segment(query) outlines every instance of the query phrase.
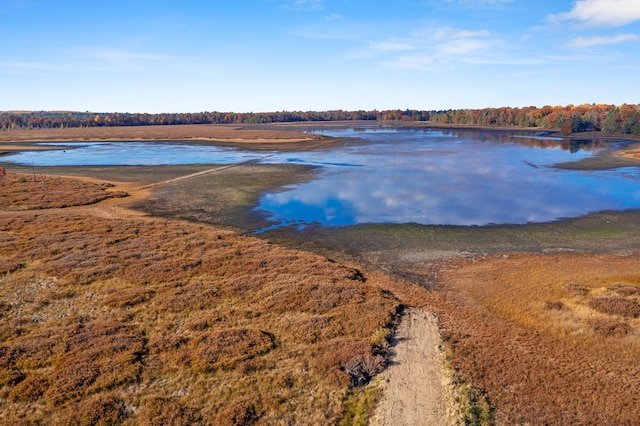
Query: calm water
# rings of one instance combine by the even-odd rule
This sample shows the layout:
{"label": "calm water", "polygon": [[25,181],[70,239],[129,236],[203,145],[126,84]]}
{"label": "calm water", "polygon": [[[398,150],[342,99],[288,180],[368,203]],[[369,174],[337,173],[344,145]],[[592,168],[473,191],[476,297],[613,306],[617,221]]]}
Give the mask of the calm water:
{"label": "calm water", "polygon": [[632,168],[586,172],[562,170],[551,167],[555,163],[573,161],[593,155],[599,148],[593,144],[583,145],[556,138],[532,137],[527,135],[476,131],[402,130],[370,128],[322,131],[332,136],[346,138],[343,146],[330,150],[300,153],[261,153],[175,143],[87,143],[78,148],[62,145],[59,151],[27,152],[2,159],[29,165],[143,165],[207,163],[226,164],[255,160],[267,163],[292,163],[316,165],[320,167],[317,179],[263,195],[257,208],[277,224],[298,223],[319,223],[330,227],[366,223],[402,223],[480,225],[495,223],[519,224],[579,216],[594,211],[640,208],[640,168]]}
{"label": "calm water", "polygon": [[259,208],[269,213],[273,220],[287,222],[316,222],[326,225],[347,225],[367,223],[403,223],[475,225],[540,222],[581,215],[599,210],[640,208],[640,168],[630,168],[593,172],[567,171],[551,167],[554,163],[578,160],[593,155],[595,151],[588,151],[554,138],[533,138],[520,135],[498,135],[486,132],[462,131],[455,132],[399,130],[357,132],[347,130],[331,132],[331,136],[356,136],[370,142],[365,145],[348,145],[332,154],[310,153],[303,160],[345,165],[324,167],[319,179],[289,188],[285,191],[264,195]]}

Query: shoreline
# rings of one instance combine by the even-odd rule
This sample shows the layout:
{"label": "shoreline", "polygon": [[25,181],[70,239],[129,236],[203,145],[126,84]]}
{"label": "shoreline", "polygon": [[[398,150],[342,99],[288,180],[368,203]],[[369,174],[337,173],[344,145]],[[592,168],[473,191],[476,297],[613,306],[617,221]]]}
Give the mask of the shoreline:
{"label": "shoreline", "polygon": [[144,141],[179,141],[196,143],[247,144],[259,146],[263,145],[300,144],[304,145],[327,141],[322,135],[315,135],[286,130],[250,128],[245,126],[227,125],[156,125],[154,126],[133,126],[50,129],[19,130],[0,132],[0,149],[11,149],[14,144],[31,144],[41,142],[103,142]]}
{"label": "shoreline", "polygon": [[315,134],[306,133],[305,129],[320,128],[330,128],[350,126],[373,126],[403,128],[422,128],[470,130],[479,130],[493,132],[523,132],[572,140],[598,140],[624,143],[624,146],[607,149],[592,158],[575,162],[560,164],[556,167],[567,168],[603,169],[619,167],[640,166],[640,137],[629,135],[600,134],[593,132],[564,135],[557,129],[496,126],[458,125],[426,122],[364,121],[337,121],[335,122],[308,122],[226,125],[199,124],[103,127],[22,130],[0,132],[0,157],[18,151],[34,151],[63,149],[55,146],[39,146],[38,143],[55,142],[172,142],[233,147],[259,151],[274,150],[300,151],[327,148],[341,144],[342,139]]}

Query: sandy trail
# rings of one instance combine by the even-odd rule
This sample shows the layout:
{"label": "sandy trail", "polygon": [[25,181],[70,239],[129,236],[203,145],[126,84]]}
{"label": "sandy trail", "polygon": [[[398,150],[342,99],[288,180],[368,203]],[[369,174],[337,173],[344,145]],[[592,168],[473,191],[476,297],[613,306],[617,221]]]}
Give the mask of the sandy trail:
{"label": "sandy trail", "polygon": [[[142,186],[143,187],[138,188],[144,190],[168,184],[181,181],[190,179],[208,174],[226,170],[231,168],[240,167],[249,164],[255,163],[260,160],[251,160],[239,163],[235,163],[223,166],[219,166],[209,169],[191,174],[182,176],[175,178]],[[270,157],[270,155],[265,157],[266,158]]]}
{"label": "sandy trail", "polygon": [[406,311],[402,318],[393,343],[394,353],[390,367],[381,375],[383,380],[383,396],[370,422],[372,426],[429,425],[452,425],[463,424],[455,400],[453,386],[444,366],[443,355],[439,348],[440,334],[435,316],[422,310],[410,308]]}

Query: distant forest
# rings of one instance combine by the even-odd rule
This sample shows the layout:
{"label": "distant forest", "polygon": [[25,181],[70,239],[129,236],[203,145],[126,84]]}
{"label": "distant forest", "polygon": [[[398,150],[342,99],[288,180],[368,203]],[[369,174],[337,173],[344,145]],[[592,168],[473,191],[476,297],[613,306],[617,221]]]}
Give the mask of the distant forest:
{"label": "distant forest", "polygon": [[567,134],[577,132],[599,132],[640,135],[640,105],[623,104],[619,106],[614,105],[592,104],[591,105],[545,106],[544,107],[465,109],[434,111],[408,110],[364,111],[346,111],[338,110],[318,112],[311,112],[229,113],[220,112],[172,113],[149,114],[145,113],[111,113],[48,111],[12,111],[0,112],[0,130],[5,131],[20,129],[33,129],[79,127],[161,125],[198,124],[251,124],[283,122],[368,120],[373,121],[427,121],[437,124],[489,126],[512,126],[530,128],[558,129]]}

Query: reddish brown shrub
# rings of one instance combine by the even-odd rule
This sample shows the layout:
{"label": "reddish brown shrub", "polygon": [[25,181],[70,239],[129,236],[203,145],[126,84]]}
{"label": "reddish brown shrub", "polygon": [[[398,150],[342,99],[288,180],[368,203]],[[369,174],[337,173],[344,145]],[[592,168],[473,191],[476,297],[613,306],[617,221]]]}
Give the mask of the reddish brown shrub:
{"label": "reddish brown shrub", "polygon": [[572,283],[565,286],[566,289],[571,296],[577,297],[582,296],[586,296],[590,291],[589,289],[585,287],[578,284]]}
{"label": "reddish brown shrub", "polygon": [[33,402],[38,400],[43,394],[49,386],[48,380],[45,379],[36,375],[32,375],[27,377],[21,382],[16,385],[9,393],[9,400],[16,402]]}
{"label": "reddish brown shrub", "polygon": [[565,304],[560,301],[546,301],[544,306],[545,310],[563,310],[567,309]]}
{"label": "reddish brown shrub", "polygon": [[15,174],[3,181],[3,190],[0,194],[0,202],[6,209],[15,210],[60,208],[93,204],[111,198],[128,197],[127,193],[120,191],[106,191],[110,186],[67,179],[55,178],[39,175],[35,181]]}
{"label": "reddish brown shrub", "polygon": [[0,275],[14,272],[25,267],[25,263],[17,261],[14,260],[0,259]]}
{"label": "reddish brown shrub", "polygon": [[158,297],[156,300],[163,308],[173,312],[180,312],[185,310],[198,309],[204,309],[214,305],[221,299],[217,287],[212,283],[198,280],[185,284],[173,284],[163,285],[158,291]]}
{"label": "reddish brown shrub", "polygon": [[360,363],[366,357],[371,355],[371,346],[361,341],[355,341],[343,338],[339,338],[322,345],[318,349],[312,366],[320,375],[325,377],[336,384],[344,385],[349,383],[356,384],[360,383]]}
{"label": "reddish brown shrub", "polygon": [[44,367],[50,364],[52,358],[57,351],[61,350],[64,345],[63,340],[63,331],[57,328],[53,328],[48,330],[26,334],[20,337],[13,346],[16,365],[21,368],[26,368],[31,369]]}
{"label": "reddish brown shrub", "polygon": [[193,350],[192,366],[199,371],[210,371],[220,368],[231,368],[239,361],[245,360],[270,351],[274,346],[274,338],[266,332],[257,330],[240,328],[241,329],[228,329],[215,331],[207,333],[193,341]]}
{"label": "reddish brown shrub", "polygon": [[186,407],[174,400],[168,398],[154,397],[144,402],[140,408],[139,413],[136,417],[137,423],[141,426],[154,426],[158,425],[175,426],[188,426],[199,423],[199,414],[195,410]]}
{"label": "reddish brown shrub", "polygon": [[55,405],[59,405],[65,401],[74,398],[84,395],[86,388],[93,383],[100,373],[98,368],[90,363],[91,362],[81,362],[73,363],[60,370],[53,376],[51,385],[45,394],[45,398],[49,404]]}
{"label": "reddish brown shrub", "polygon": [[610,315],[617,315],[634,318],[640,317],[640,303],[633,300],[629,300],[620,298],[602,297],[600,298],[594,298],[589,301],[589,306],[599,312]]}
{"label": "reddish brown shrub", "polygon": [[337,337],[340,330],[338,327],[332,327],[333,316],[324,315],[314,315],[312,316],[306,316],[289,320],[290,325],[289,330],[293,338],[299,342],[310,343],[314,343],[321,339],[323,340]]}
{"label": "reddish brown shrub", "polygon": [[612,319],[604,318],[600,318],[598,319],[594,319],[590,321],[590,324],[596,333],[604,336],[611,337],[624,337],[630,332],[631,328],[629,324]]}
{"label": "reddish brown shrub", "polygon": [[42,297],[45,300],[57,300],[68,299],[72,298],[76,296],[76,292],[72,290],[68,289],[62,290],[51,290],[43,292]]}
{"label": "reddish brown shrub", "polygon": [[[523,254],[466,263],[457,268],[449,268],[437,279],[444,291],[430,294],[441,324],[448,332],[449,361],[463,379],[484,392],[495,409],[496,424],[590,424],[607,425],[636,424],[639,417],[638,368],[638,348],[633,339],[606,337],[602,335],[620,335],[626,331],[622,318],[611,317],[609,321],[592,321],[585,325],[594,332],[574,333],[576,322],[585,315],[579,310],[560,319],[544,311],[545,301],[561,300],[563,291],[568,297],[585,298],[584,305],[589,303],[588,289],[557,283],[594,283],[600,289],[624,276],[631,283],[638,279],[638,257],[622,258],[616,255],[572,254],[559,254],[552,257]],[[608,313],[614,304],[605,301],[604,306]],[[604,317],[591,309],[592,318]]]}
{"label": "reddish brown shrub", "polygon": [[50,404],[57,405],[67,400],[92,393],[101,390],[108,390],[117,386],[137,382],[142,369],[142,357],[146,351],[143,339],[129,331],[125,326],[114,323],[104,322],[97,322],[84,325],[78,325],[70,329],[66,343],[68,350],[66,354],[55,367],[54,371],[51,376],[51,386],[45,394],[45,398]]}
{"label": "reddish brown shrub", "polygon": [[[258,416],[271,424],[305,412],[301,423],[335,424],[339,418],[341,398],[356,376],[371,374],[380,362],[371,352],[372,336],[384,327],[398,302],[380,294],[381,280],[370,274],[366,283],[356,271],[308,253],[297,252],[204,226],[152,219],[108,220],[85,215],[17,214],[0,218],[0,258],[25,267],[1,278],[0,295],[6,315],[0,322],[0,395],[12,404],[12,419],[31,419],[35,422],[91,423],[95,417],[73,417],[71,411],[83,410],[82,401],[92,401],[86,410],[129,424],[195,424],[207,422],[248,423]],[[116,395],[123,399],[131,418],[118,417],[118,401],[97,400],[99,395]],[[338,336],[346,336],[329,346],[320,344]],[[318,412],[325,422],[313,420]],[[262,395],[258,401],[251,401],[252,395]],[[274,333],[283,344],[276,345]],[[56,277],[44,282],[39,277]],[[221,401],[233,401],[221,408]]]}
{"label": "reddish brown shrub", "polygon": [[149,342],[149,348],[150,352],[154,353],[158,353],[166,351],[173,351],[188,343],[189,339],[185,337],[174,334],[164,334],[154,339]]}
{"label": "reddish brown shrub", "polygon": [[3,366],[0,370],[0,386],[10,385],[14,385],[24,379],[25,375],[18,369],[13,365],[9,365],[7,366]]}
{"label": "reddish brown shrub", "polygon": [[240,400],[235,400],[223,407],[218,414],[216,418],[216,424],[220,426],[248,426],[254,423],[258,418],[255,406],[252,401],[245,399],[238,399]]}
{"label": "reddish brown shrub", "polygon": [[68,404],[67,408],[62,414],[53,424],[57,426],[105,426],[120,425],[126,417],[125,410],[125,403],[120,399],[110,395],[97,395],[78,403]]}
{"label": "reddish brown shrub", "polygon": [[153,296],[154,292],[141,287],[136,288],[130,288],[115,292],[105,296],[104,302],[106,306],[122,308],[134,306],[147,301]]}
{"label": "reddish brown shrub", "polygon": [[610,291],[614,291],[616,293],[620,296],[625,297],[636,296],[640,296],[640,287],[635,286],[626,284],[615,284],[609,288]]}

